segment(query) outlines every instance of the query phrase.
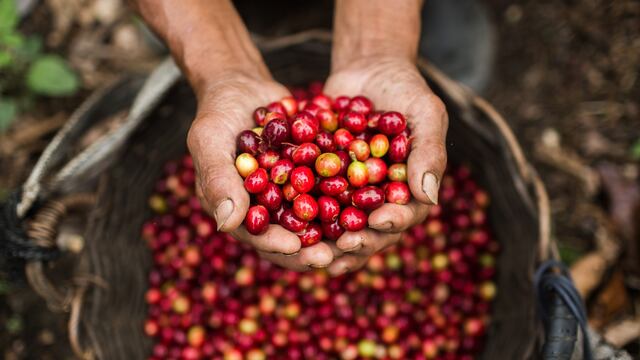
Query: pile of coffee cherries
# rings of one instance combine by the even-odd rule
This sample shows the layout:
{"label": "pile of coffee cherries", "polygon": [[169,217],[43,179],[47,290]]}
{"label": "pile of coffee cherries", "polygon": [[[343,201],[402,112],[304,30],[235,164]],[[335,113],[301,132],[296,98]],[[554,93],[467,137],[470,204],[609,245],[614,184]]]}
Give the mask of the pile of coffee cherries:
{"label": "pile of coffee cherries", "polygon": [[250,234],[260,234],[267,230],[269,224],[278,224],[299,235],[303,247],[313,245],[322,239],[335,240],[345,231],[358,231],[367,226],[367,214],[386,203],[407,204],[411,198],[407,182],[407,170],[406,161],[409,155],[411,138],[405,117],[397,111],[375,111],[373,103],[364,96],[331,98],[321,93],[317,94],[296,90],[297,98],[292,96],[256,109],[253,115],[257,127],[240,133],[237,139],[236,169],[243,178],[246,190],[251,194],[252,204],[243,223]]}
{"label": "pile of coffee cherries", "polygon": [[323,269],[301,274],[287,270],[259,258],[255,251],[226,234],[217,232],[215,221],[203,211],[194,192],[194,170],[191,157],[186,157],[166,165],[163,177],[157,183],[149,204],[154,214],[142,227],[142,237],[151,249],[153,260],[146,297],[148,317],[144,325],[144,332],[154,340],[149,360],[172,359],[253,360],[276,359],[408,359],[469,360],[481,353],[489,318],[491,302],[497,292],[493,281],[498,247],[488,227],[486,210],[490,199],[472,178],[467,167],[451,168],[441,181],[440,205],[433,207],[426,221],[406,232],[398,245],[372,257],[363,269],[332,279]]}

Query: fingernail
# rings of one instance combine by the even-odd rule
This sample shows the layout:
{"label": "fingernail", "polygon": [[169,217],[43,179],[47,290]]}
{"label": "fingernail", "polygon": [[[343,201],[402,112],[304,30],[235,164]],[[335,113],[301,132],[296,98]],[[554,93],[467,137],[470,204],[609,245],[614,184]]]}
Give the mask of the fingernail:
{"label": "fingernail", "polygon": [[426,195],[431,203],[435,206],[438,202],[438,189],[439,185],[436,177],[433,173],[427,172],[423,175],[422,187],[423,191]]}
{"label": "fingernail", "polygon": [[328,263],[327,265],[319,265],[309,264],[308,266],[315,269],[322,269],[328,267]]}
{"label": "fingernail", "polygon": [[371,224],[370,227],[377,230],[382,230],[382,231],[391,229],[393,225],[391,222],[387,221],[379,224]]}
{"label": "fingernail", "polygon": [[214,213],[214,215],[217,225],[217,229],[219,232],[233,212],[234,206],[232,199],[227,199],[220,203],[217,207]]}

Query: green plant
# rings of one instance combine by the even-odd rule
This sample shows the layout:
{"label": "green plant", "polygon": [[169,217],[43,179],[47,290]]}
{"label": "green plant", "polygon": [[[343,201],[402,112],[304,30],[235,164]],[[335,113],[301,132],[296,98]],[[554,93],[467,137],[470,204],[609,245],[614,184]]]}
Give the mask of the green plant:
{"label": "green plant", "polygon": [[40,37],[33,35],[25,35],[18,30],[18,15],[15,0],[0,0],[0,132],[7,128],[15,118],[18,113],[28,108],[33,101],[34,96],[39,95],[53,97],[67,96],[75,93],[79,86],[78,78],[64,59],[57,55],[44,53],[42,49],[42,43]]}

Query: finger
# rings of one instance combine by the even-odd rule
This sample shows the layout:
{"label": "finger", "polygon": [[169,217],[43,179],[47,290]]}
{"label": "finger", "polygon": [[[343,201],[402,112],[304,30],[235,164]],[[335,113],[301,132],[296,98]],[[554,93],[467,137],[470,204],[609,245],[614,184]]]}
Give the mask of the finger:
{"label": "finger", "polygon": [[427,217],[430,206],[424,204],[413,200],[405,205],[400,205],[389,203],[383,205],[369,214],[368,221],[370,227],[375,230],[383,232],[401,232],[416,224],[420,223]]}
{"label": "finger", "polygon": [[366,241],[367,231],[365,230],[354,232],[346,232],[339,237],[336,242],[336,245],[339,250],[346,253],[356,251],[362,248],[362,247]]}
{"label": "finger", "polygon": [[400,240],[401,236],[401,233],[383,233],[370,229],[367,229],[355,232],[345,232],[336,242],[337,247],[347,255],[350,254],[364,254],[369,256],[374,253]]}
{"label": "finger", "polygon": [[291,270],[298,271],[307,271],[313,268],[326,268],[333,260],[333,253],[329,245],[323,241],[314,245],[300,249],[300,251],[292,255],[285,255],[280,253],[276,253],[259,251],[260,256],[269,261]]}
{"label": "finger", "polygon": [[342,256],[343,256],[344,252],[340,249],[339,249],[334,241],[327,241],[326,243],[331,249],[333,254],[333,258],[336,259]]}
{"label": "finger", "polygon": [[445,170],[447,159],[445,142],[448,124],[448,118],[444,104],[438,97],[426,90],[413,101],[407,114],[412,132],[412,148],[408,160],[408,183],[414,197],[419,201],[426,204],[437,204],[439,184]]}
{"label": "finger", "polygon": [[360,248],[354,251],[346,253],[341,257],[337,259],[329,266],[328,271],[331,276],[338,276],[348,272],[357,270],[366,264],[368,260],[373,254],[383,250],[390,246],[395,244],[401,239],[402,233],[394,233],[388,234],[370,230],[366,230],[362,236],[365,239]]}
{"label": "finger", "polygon": [[241,225],[249,206],[249,195],[244,188],[243,180],[237,171],[234,164],[235,158],[235,135],[232,130],[214,117],[205,117],[195,120],[188,134],[188,146],[193,157],[199,179],[198,183],[200,187],[197,193],[202,194],[201,201],[204,207],[215,219],[219,230],[229,232]]}
{"label": "finger", "polygon": [[271,224],[265,233],[258,235],[253,235],[248,232],[244,226],[240,226],[233,231],[232,235],[240,240],[253,246],[260,251],[287,254],[294,254],[301,250],[301,243],[298,236],[278,225]]}
{"label": "finger", "polygon": [[342,275],[359,268],[365,263],[367,258],[362,257],[355,255],[345,255],[340,258],[335,260],[327,269],[329,275],[334,277]]}

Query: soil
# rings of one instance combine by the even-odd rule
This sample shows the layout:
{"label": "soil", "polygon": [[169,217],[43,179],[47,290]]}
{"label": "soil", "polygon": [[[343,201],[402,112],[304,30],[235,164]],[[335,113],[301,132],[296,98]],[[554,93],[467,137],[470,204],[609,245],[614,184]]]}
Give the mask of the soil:
{"label": "soil", "polygon": [[[596,235],[602,226],[600,216],[615,207],[606,186],[600,186],[598,171],[603,164],[611,165],[632,186],[638,186],[638,160],[631,156],[631,147],[640,137],[640,3],[632,0],[528,1],[486,0],[486,5],[496,30],[498,42],[495,72],[486,96],[507,119],[545,183],[551,199],[555,231],[563,257],[569,264],[597,246]],[[66,332],[65,314],[52,314],[41,300],[22,283],[10,285],[0,278],[0,357],[7,359],[56,359],[71,358]],[[611,268],[603,282],[609,281],[612,274],[624,274],[620,281],[625,285],[615,288],[619,295],[624,296],[628,304],[609,315],[607,321],[639,314],[637,289],[630,279],[635,277],[628,267],[618,265]],[[33,19],[25,20],[24,29],[46,35],[52,25],[50,10],[41,2],[34,12]],[[71,101],[57,102],[47,101],[44,106],[33,111],[32,117],[49,118],[58,113],[68,114],[81,100],[81,96]],[[326,25],[328,18],[312,13],[309,19],[290,25],[297,30],[307,25]],[[13,174],[10,181],[0,176],[0,193],[25,175]],[[96,66],[114,72],[121,71],[122,67],[101,59]],[[626,347],[632,354],[640,355],[639,342],[638,338]],[[60,46],[50,49],[65,54],[72,46]],[[545,149],[562,155],[551,160]],[[623,254],[625,260],[640,260],[627,252]],[[602,306],[601,300],[596,296],[588,302]],[[69,41],[83,31],[75,31],[66,36]],[[263,20],[257,27],[268,27],[272,22]],[[613,233],[624,239],[619,230],[614,229]],[[321,7],[330,9],[325,0]],[[273,31],[280,34],[284,29],[278,28]],[[1,158],[0,165],[7,165]],[[246,1],[238,6],[246,7]],[[589,182],[595,178],[595,185]]]}

